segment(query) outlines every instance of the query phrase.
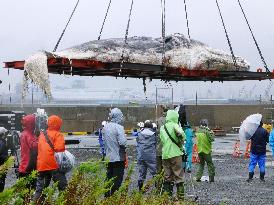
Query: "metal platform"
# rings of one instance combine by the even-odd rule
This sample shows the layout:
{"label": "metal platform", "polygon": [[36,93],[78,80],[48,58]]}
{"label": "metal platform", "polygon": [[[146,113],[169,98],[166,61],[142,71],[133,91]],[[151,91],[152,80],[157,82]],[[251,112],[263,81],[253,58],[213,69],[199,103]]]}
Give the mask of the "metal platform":
{"label": "metal platform", "polygon": [[[108,76],[130,78],[135,78],[158,79],[165,81],[221,81],[234,81],[255,80],[259,80],[274,79],[274,72],[269,73],[263,72],[259,68],[257,72],[245,71],[229,71],[207,70],[201,68],[197,68],[193,70],[191,70],[184,68],[167,67],[160,65],[141,64],[137,63],[118,62],[106,63],[98,61],[90,60],[84,60],[74,59],[70,60],[66,58],[48,58],[48,69],[49,73],[56,74],[74,75],[85,76]],[[24,61],[15,61],[13,62],[5,62],[5,68],[10,68],[22,70],[24,69]]]}

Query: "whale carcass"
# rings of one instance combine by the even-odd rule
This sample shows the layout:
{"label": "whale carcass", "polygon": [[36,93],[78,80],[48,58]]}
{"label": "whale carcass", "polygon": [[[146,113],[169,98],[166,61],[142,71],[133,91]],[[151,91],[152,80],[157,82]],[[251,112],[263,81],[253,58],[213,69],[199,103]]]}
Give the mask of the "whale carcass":
{"label": "whale carcass", "polygon": [[[85,43],[57,52],[49,52],[43,51],[30,56],[25,62],[24,68],[25,72],[25,77],[24,84],[27,85],[26,81],[29,79],[31,80],[44,90],[47,95],[50,96],[50,88],[48,76],[47,59],[52,57],[57,58],[92,60],[107,63],[119,62],[123,61],[131,63],[158,65],[164,65],[171,68],[183,68],[191,70],[199,69],[203,70],[233,71],[237,70],[242,71],[248,71],[250,67],[248,62],[244,58],[236,56],[236,66],[230,54],[218,49],[214,49],[201,42],[192,39],[188,40],[183,34],[174,34],[166,37],[164,44],[162,38],[142,37],[132,37],[128,38],[126,44],[124,38],[116,38],[96,40]],[[24,90],[28,89],[26,85]]]}

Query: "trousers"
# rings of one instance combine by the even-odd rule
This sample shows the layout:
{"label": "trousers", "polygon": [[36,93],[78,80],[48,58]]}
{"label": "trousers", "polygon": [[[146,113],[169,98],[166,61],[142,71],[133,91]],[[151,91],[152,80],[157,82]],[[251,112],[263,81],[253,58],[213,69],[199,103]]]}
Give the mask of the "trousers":
{"label": "trousers", "polygon": [[147,160],[138,160],[139,177],[138,181],[145,181],[146,179],[147,171],[149,171],[152,176],[155,176],[156,174],[157,169],[156,160],[149,161]]}
{"label": "trousers", "polygon": [[257,164],[259,165],[260,173],[265,173],[265,162],[266,156],[265,154],[259,155],[257,155],[250,153],[250,159],[249,168],[249,172],[254,172],[254,170]]}
{"label": "trousers", "polygon": [[38,175],[36,185],[36,190],[34,196],[34,200],[37,201],[41,196],[43,190],[50,185],[51,179],[52,179],[54,183],[58,183],[57,188],[58,186],[59,191],[64,191],[67,186],[67,180],[65,174],[65,173],[60,172],[57,170],[52,170],[48,171],[43,171],[38,173]]}
{"label": "trousers", "polygon": [[203,175],[205,163],[207,164],[208,169],[209,177],[214,177],[215,175],[215,169],[212,159],[211,152],[210,154],[206,154],[202,152],[202,153],[197,154],[199,155],[199,157],[200,161],[198,170],[196,176],[197,179],[201,179],[202,175]]}
{"label": "trousers", "polygon": [[107,166],[107,180],[109,180],[113,178],[113,183],[111,188],[110,186],[110,190],[105,194],[105,197],[109,197],[110,196],[116,191],[119,189],[122,183],[123,179],[125,166],[125,162],[123,161],[117,161],[115,162],[109,162]]}
{"label": "trousers", "polygon": [[[37,180],[36,179],[32,179],[34,180],[30,182],[26,185],[27,188],[35,190],[34,189],[36,188],[36,184]],[[19,172],[18,177],[20,178],[18,179],[25,177],[27,177],[32,174],[30,173],[25,173]]]}
{"label": "trousers", "polygon": [[191,144],[187,144],[185,145],[185,149],[187,156],[186,169],[191,170],[192,166],[192,157],[193,147],[193,143]]}
{"label": "trousers", "polygon": [[173,183],[178,184],[183,182],[183,173],[182,160],[182,156],[178,156],[168,159],[163,159],[163,167],[165,174],[165,182],[169,182]]}
{"label": "trousers", "polygon": [[3,192],[4,190],[5,184],[6,174],[2,174],[0,177],[0,192]]}

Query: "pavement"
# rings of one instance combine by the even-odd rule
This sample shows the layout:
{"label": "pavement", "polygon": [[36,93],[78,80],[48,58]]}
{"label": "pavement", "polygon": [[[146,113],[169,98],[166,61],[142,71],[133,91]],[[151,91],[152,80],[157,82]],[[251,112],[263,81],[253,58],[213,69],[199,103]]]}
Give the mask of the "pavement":
{"label": "pavement", "polygon": [[[213,153],[214,155],[227,154],[231,154],[233,153],[234,145],[236,141],[238,138],[238,134],[227,134],[226,136],[216,137],[214,142],[213,145]],[[80,142],[79,144],[71,145],[66,145],[67,148],[73,149],[77,148],[78,149],[84,149],[95,148],[99,147],[98,136],[94,135],[74,135],[76,136],[70,135],[72,136],[66,136],[65,139],[70,140],[79,140]],[[136,137],[128,136],[127,137],[127,145],[130,146],[135,146],[136,144]],[[271,150],[267,145],[267,154],[270,155],[270,150]],[[244,152],[245,150],[245,146],[241,146],[241,151]]]}

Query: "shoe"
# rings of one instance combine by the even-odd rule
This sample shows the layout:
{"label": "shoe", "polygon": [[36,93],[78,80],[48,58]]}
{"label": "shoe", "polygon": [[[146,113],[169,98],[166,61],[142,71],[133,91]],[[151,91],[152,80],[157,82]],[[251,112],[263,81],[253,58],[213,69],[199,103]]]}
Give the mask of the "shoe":
{"label": "shoe", "polygon": [[265,182],[264,175],[265,177],[265,173],[261,172],[263,173],[260,173],[260,180],[263,182]]}
{"label": "shoe", "polygon": [[142,191],[142,189],[144,181],[140,180],[138,180],[138,185],[139,191]]}
{"label": "shoe", "polygon": [[249,178],[245,181],[250,182],[253,180],[254,172],[249,172]]}
{"label": "shoe", "polygon": [[184,199],[184,182],[182,182],[177,184],[176,183],[177,191],[177,196],[178,200],[179,200],[183,201]]}
{"label": "shoe", "polygon": [[251,183],[253,179],[248,179],[245,181],[249,183],[250,181]]}
{"label": "shoe", "polygon": [[201,178],[194,177],[193,179],[197,182],[201,182]]}
{"label": "shoe", "polygon": [[161,193],[167,192],[170,198],[171,196],[172,198],[173,192],[173,183],[171,182],[167,182],[167,181],[163,183],[163,192]]}

